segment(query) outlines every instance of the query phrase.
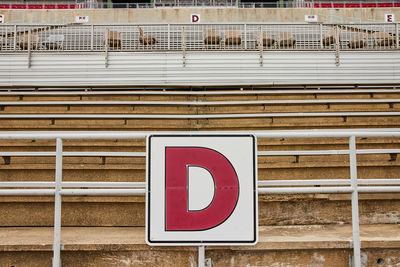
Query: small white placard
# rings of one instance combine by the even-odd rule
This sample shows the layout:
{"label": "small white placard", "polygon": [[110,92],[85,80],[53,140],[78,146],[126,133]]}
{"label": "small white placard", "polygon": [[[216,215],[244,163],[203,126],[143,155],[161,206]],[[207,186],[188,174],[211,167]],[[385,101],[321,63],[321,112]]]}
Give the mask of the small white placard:
{"label": "small white placard", "polygon": [[190,18],[191,23],[200,23],[200,14],[192,14],[191,13]]}
{"label": "small white placard", "polygon": [[318,22],[318,16],[316,15],[305,15],[305,22]]}
{"label": "small white placard", "polygon": [[79,23],[85,23],[89,22],[89,16],[76,16],[76,22]]}
{"label": "small white placard", "polygon": [[393,14],[385,14],[385,22],[389,23],[394,22],[395,22],[395,15]]}
{"label": "small white placard", "polygon": [[4,15],[2,14],[0,14],[0,22],[1,24],[4,23],[5,19]]}

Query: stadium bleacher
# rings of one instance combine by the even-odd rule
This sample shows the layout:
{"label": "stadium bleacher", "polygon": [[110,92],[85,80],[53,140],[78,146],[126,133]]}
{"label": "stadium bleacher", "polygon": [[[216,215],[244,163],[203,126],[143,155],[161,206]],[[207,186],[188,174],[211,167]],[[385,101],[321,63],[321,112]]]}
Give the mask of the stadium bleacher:
{"label": "stadium bleacher", "polygon": [[[383,13],[400,6],[400,1],[282,1],[272,2],[185,0],[167,0],[150,3],[98,3],[101,8],[155,8],[150,14],[162,13],[162,21],[98,23],[95,14],[122,14],[91,9],[96,1],[89,2],[1,3],[0,9],[90,9],[90,23],[73,23],[76,13],[66,11],[66,23],[4,23],[0,28],[0,267],[61,266],[143,266],[240,267],[244,266],[299,267],[400,267],[400,23],[383,23]],[[146,241],[146,192],[148,136],[153,133],[176,134],[253,134],[257,141],[258,244],[247,246],[149,246]],[[343,20],[305,23],[301,14],[299,22],[285,23],[282,9],[280,21],[268,23],[259,13],[239,14],[243,21],[232,22],[227,12],[219,23],[208,22],[213,13],[204,13],[200,24],[179,23],[176,17],[189,17],[177,7],[168,11],[176,14],[172,22],[166,7],[205,5],[218,7],[217,12],[225,9],[269,7],[295,7],[286,14],[296,14],[296,7],[311,10],[330,8],[328,16],[343,8],[342,18],[360,8],[371,8],[371,14],[382,12],[370,23]],[[65,12],[54,10],[56,16]],[[257,18],[250,23],[246,17]]]}
{"label": "stadium bleacher", "polygon": [[[359,187],[366,192],[359,192],[361,247],[364,266],[388,266],[399,262],[399,217],[400,200],[395,188],[398,183],[400,143],[399,134],[399,88],[384,86],[366,88],[292,89],[288,88],[252,89],[164,90],[50,89],[7,89],[0,92],[0,117],[2,130],[0,134],[0,183],[2,195],[0,199],[0,263],[6,266],[30,266],[50,266],[52,258],[54,199],[55,145],[55,136],[63,137],[63,179],[61,251],[62,266],[110,266],[185,266],[197,264],[197,247],[148,247],[144,240],[144,223],[145,139],[146,131],[234,131],[254,132],[258,137],[258,169],[260,190],[259,201],[260,241],[255,247],[206,247],[206,257],[211,259],[213,266],[243,266],[250,264],[257,266],[292,266],[348,266],[352,258],[352,219],[349,189],[340,187],[345,193],[331,191],[330,185],[348,186],[350,173],[349,141],[346,136],[354,132],[365,136],[357,138],[357,166]],[[129,194],[104,195],[93,192],[91,188],[110,190],[131,190]],[[36,196],[30,191],[15,196],[11,190],[35,190],[38,186],[49,191]],[[380,192],[369,192],[367,186],[371,184],[380,185]],[[287,193],[294,189],[305,192],[295,194]],[[381,136],[367,136],[380,131]],[[73,190],[77,195],[69,195]]]}

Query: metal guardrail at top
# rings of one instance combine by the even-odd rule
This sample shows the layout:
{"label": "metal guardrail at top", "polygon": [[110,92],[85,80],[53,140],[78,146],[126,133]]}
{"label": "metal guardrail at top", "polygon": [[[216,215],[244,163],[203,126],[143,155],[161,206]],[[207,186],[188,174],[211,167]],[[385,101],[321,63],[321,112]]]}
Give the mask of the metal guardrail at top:
{"label": "metal guardrail at top", "polygon": [[[309,193],[351,193],[353,240],[353,266],[361,267],[361,248],[359,224],[358,199],[358,192],[400,192],[400,179],[357,179],[357,154],[371,154],[383,152],[378,150],[356,150],[356,137],[400,137],[400,133],[397,129],[382,131],[378,129],[364,131],[357,130],[331,131],[318,130],[306,131],[258,131],[253,133],[260,138],[349,138],[349,150],[307,151],[286,151],[284,155],[296,155],[300,154],[313,155],[328,155],[349,154],[350,179],[299,180],[287,181],[277,180],[259,181],[258,190],[259,194],[286,194]],[[97,182],[62,182],[63,156],[99,156],[94,153],[75,154],[70,152],[63,152],[63,139],[130,139],[145,138],[150,133],[140,132],[75,132],[62,133],[48,132],[44,133],[36,132],[25,133],[1,132],[0,139],[51,139],[56,140],[56,152],[44,156],[56,156],[55,177],[55,182],[0,182],[0,188],[7,188],[12,187],[18,189],[0,189],[0,195],[55,195],[53,258],[53,267],[60,267],[61,237],[61,210],[62,196],[85,195],[144,195],[146,191],[141,183]],[[199,247],[199,265],[204,267],[204,247]],[[276,155],[277,151],[260,151],[257,155]],[[127,153],[126,156],[142,156],[143,154],[131,154]],[[389,154],[400,150],[388,150]],[[87,189],[80,189],[76,187],[91,187]],[[37,152],[37,156],[43,156],[41,152]],[[200,134],[198,133],[188,132],[185,134]],[[12,152],[4,152],[7,154],[12,156]],[[21,153],[13,156],[24,156]],[[28,155],[35,155],[35,151]],[[98,152],[105,155],[108,153]],[[34,189],[24,189],[29,187]]]}
{"label": "metal guardrail at top", "polygon": [[330,50],[338,52],[340,50],[371,50],[375,51],[399,49],[400,44],[399,35],[399,23],[351,24],[330,24],[304,23],[298,24],[236,23],[234,24],[113,24],[108,25],[100,24],[32,25],[14,25],[6,24],[0,26],[1,52],[16,52],[23,51],[27,52],[66,51],[124,51],[184,51],[211,51],[215,50],[224,51],[230,50],[247,51],[255,51],[292,50]]}
{"label": "metal guardrail at top", "polygon": [[153,3],[134,3],[136,2],[126,3],[92,2],[57,2],[27,1],[23,3],[19,2],[0,2],[0,9],[101,9],[124,8],[151,8],[196,7],[226,7],[249,8],[383,8],[400,7],[400,0],[389,0],[379,1],[375,0],[353,1],[324,1],[314,0],[306,1],[302,0],[286,1],[255,1],[243,2],[235,0],[155,0]]}

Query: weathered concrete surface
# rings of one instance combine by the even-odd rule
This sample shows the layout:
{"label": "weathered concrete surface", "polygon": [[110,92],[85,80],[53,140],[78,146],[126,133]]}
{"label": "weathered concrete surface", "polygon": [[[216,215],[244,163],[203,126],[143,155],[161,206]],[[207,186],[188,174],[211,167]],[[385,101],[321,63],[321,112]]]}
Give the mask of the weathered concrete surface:
{"label": "weathered concrete surface", "polygon": [[[228,247],[207,247],[205,256],[211,258],[214,266],[277,266],[327,266],[338,267],[347,266],[351,255],[350,240],[352,239],[351,226],[347,225],[324,225],[326,226],[276,227],[260,227],[259,236],[259,242],[256,246]],[[193,247],[148,247],[144,240],[144,228],[63,228],[61,237],[64,248],[62,255],[63,266],[117,266],[197,266],[197,249]],[[0,266],[49,266],[51,261],[52,228],[1,228],[0,233]],[[400,261],[400,225],[361,225],[362,259],[364,266],[377,266],[377,261],[384,262],[388,266],[396,266]]]}
{"label": "weathered concrete surface", "polygon": [[230,8],[158,8],[154,9],[123,9],[71,10],[0,10],[0,14],[5,15],[5,23],[68,23],[75,22],[75,16],[89,16],[89,23],[190,23],[190,14],[200,14],[202,23],[250,22],[304,22],[304,15],[318,15],[319,22],[331,23],[358,22],[384,22],[384,14],[390,13],[395,15],[396,18],[400,17],[400,8],[378,8],[374,9],[364,8],[354,9],[350,8],[336,9],[303,9],[299,8],[293,9],[289,8],[281,9],[273,8],[269,9],[261,8],[248,8],[244,9]]}
{"label": "weathered concrete surface", "polygon": [[[263,226],[280,225],[312,225],[335,224],[351,224],[351,214],[350,195],[300,194],[295,195],[264,195],[259,197],[259,224]],[[145,225],[145,206],[143,197],[64,197],[62,207],[62,226],[114,226],[134,227]],[[0,197],[0,226],[53,226],[54,203],[52,197]],[[365,224],[400,224],[400,194],[394,193],[390,194],[360,194],[360,223]]]}

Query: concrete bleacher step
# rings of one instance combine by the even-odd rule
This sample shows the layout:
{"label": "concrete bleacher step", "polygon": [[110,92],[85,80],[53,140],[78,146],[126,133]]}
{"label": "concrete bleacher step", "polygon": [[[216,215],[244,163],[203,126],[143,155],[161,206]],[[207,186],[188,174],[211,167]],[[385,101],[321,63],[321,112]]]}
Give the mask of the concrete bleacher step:
{"label": "concrete bleacher step", "polygon": [[[206,247],[206,258],[210,258],[213,266],[324,266],[337,267],[350,266],[352,250],[351,245],[352,234],[350,225],[306,225],[302,226],[259,226],[259,243],[255,246],[226,246],[218,247],[212,246]],[[144,227],[63,227],[61,233],[61,240],[62,248],[61,257],[63,266],[76,266],[78,261],[80,266],[173,266],[197,266],[197,247],[148,247],[144,241]],[[12,228],[0,228],[0,265],[17,267],[26,266],[51,266],[53,229],[45,227],[14,227]],[[396,266],[400,261],[400,254],[396,253],[400,244],[400,225],[380,225],[360,225],[362,266]]]}
{"label": "concrete bleacher step", "polygon": [[[326,224],[339,225],[351,223],[351,210],[350,195],[344,194],[297,194],[295,195],[263,195],[259,197],[259,225],[263,226],[292,225],[322,225]],[[103,226],[144,227],[145,223],[145,197],[95,197],[81,196],[79,197],[63,197],[62,210],[62,225],[74,227],[88,226],[97,227]],[[0,227],[33,227],[52,226],[54,222],[53,218],[54,210],[54,198],[48,197],[29,196],[17,197],[0,197]],[[395,193],[385,194],[378,194],[360,193],[360,223],[365,224],[400,224],[400,195]]]}
{"label": "concrete bleacher step", "polygon": [[367,113],[361,116],[355,115],[340,114],[327,116],[323,115],[310,117],[306,115],[301,117],[295,115],[291,117],[276,117],[267,115],[262,118],[202,118],[196,119],[180,118],[164,119],[166,118],[155,119],[151,118],[141,119],[124,118],[128,116],[119,114],[120,118],[95,118],[89,119],[84,117],[80,118],[56,118],[56,115],[45,115],[49,118],[18,118],[0,119],[0,130],[5,131],[50,131],[54,130],[61,131],[79,131],[88,130],[105,131],[116,130],[139,131],[184,131],[211,130],[215,131],[224,130],[266,130],[299,129],[318,129],[341,128],[345,129],[352,128],[397,128],[400,124],[400,115],[387,115],[381,114],[370,116]]}

